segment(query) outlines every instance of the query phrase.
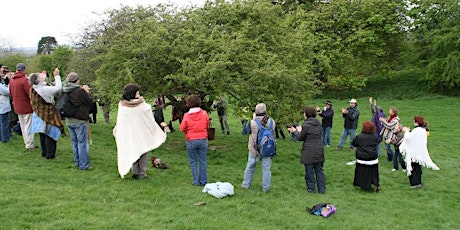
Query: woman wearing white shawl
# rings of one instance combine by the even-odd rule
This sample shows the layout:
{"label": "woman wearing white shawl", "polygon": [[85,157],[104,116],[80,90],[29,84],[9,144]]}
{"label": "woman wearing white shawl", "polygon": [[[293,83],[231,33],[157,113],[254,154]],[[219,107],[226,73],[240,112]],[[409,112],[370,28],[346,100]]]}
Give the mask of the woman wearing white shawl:
{"label": "woman wearing white shawl", "polygon": [[146,103],[139,93],[139,86],[136,84],[127,84],[124,89],[122,99],[119,103],[118,109],[117,122],[113,132],[116,140],[118,160],[118,171],[122,179],[133,167],[133,173],[132,177],[135,179],[143,179],[147,178],[146,172],[147,168],[148,152],[159,147],[166,139],[166,135],[154,120],[151,105]]}
{"label": "woman wearing white shawl", "polygon": [[400,146],[401,152],[405,155],[405,159],[407,167],[407,173],[410,182],[411,188],[418,188],[422,186],[422,182],[421,178],[422,172],[422,166],[428,167],[434,170],[439,170],[439,168],[431,159],[428,152],[427,147],[427,132],[424,126],[425,122],[423,117],[417,116],[414,119],[415,128],[411,131],[406,127],[404,127],[405,134],[404,139]]}

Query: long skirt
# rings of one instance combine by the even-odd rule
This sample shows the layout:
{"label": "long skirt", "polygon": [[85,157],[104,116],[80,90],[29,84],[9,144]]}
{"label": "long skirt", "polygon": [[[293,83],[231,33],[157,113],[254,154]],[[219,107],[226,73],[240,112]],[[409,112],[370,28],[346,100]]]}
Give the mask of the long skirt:
{"label": "long skirt", "polygon": [[354,179],[353,185],[365,190],[371,190],[371,185],[377,186],[381,185],[379,183],[379,178],[378,163],[374,165],[367,165],[356,163],[356,165]]}

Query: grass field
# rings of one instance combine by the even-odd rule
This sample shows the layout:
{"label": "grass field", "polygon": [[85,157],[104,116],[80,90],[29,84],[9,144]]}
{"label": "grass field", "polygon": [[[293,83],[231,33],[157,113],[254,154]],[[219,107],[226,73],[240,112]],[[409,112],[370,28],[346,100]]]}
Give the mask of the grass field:
{"label": "grass field", "polygon": [[[378,193],[360,191],[352,186],[354,167],[344,164],[354,158],[354,153],[347,150],[339,152],[332,150],[338,143],[343,123],[339,107],[348,105],[348,100],[332,100],[336,114],[332,131],[333,148],[326,148],[325,174],[326,178],[326,194],[308,194],[304,181],[304,168],[299,162],[301,143],[291,141],[289,137],[278,140],[278,155],[274,160],[272,168],[272,187],[269,193],[261,193],[261,168],[257,166],[252,188],[244,191],[240,187],[247,158],[247,136],[241,136],[241,124],[235,115],[229,114],[231,135],[221,135],[215,112],[211,114],[216,132],[216,140],[209,141],[208,162],[208,182],[230,182],[236,187],[234,196],[218,199],[202,192],[202,187],[191,186],[191,175],[185,150],[184,135],[178,131],[178,123],[174,124],[177,131],[169,135],[165,144],[149,154],[161,157],[171,167],[165,170],[155,169],[149,165],[147,180],[121,179],[117,172],[115,143],[112,134],[116,113],[111,114],[112,120],[110,124],[103,124],[102,114],[99,114],[99,123],[91,125],[93,140],[90,152],[92,171],[81,171],[75,168],[69,137],[64,137],[58,141],[57,159],[50,161],[41,158],[39,150],[25,152],[21,137],[14,136],[9,144],[1,144],[0,165],[0,229],[458,229],[460,208],[456,207],[460,200],[458,173],[460,169],[460,126],[458,116],[460,112],[460,98],[450,97],[432,97],[400,101],[378,101],[386,112],[391,105],[398,106],[403,124],[412,126],[413,115],[423,115],[430,123],[431,136],[428,141],[431,158],[442,170],[436,171],[424,168],[422,178],[424,186],[419,189],[410,189],[407,176],[402,171],[392,172],[392,164],[388,163],[385,156],[380,157],[379,171],[382,190]],[[333,203],[337,208],[337,213],[328,219],[308,214],[304,208],[321,202]],[[371,117],[367,98],[358,98],[358,105],[361,111],[360,124]],[[322,105],[323,99],[311,101],[311,105]],[[204,201],[207,205],[193,206],[198,201]],[[170,118],[169,112],[165,112],[166,120]],[[36,135],[36,144],[40,143]]]}

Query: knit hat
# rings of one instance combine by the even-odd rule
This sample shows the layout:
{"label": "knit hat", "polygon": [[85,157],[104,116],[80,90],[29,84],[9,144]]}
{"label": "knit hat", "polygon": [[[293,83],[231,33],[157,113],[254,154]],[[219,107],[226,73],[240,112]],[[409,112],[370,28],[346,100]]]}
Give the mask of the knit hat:
{"label": "knit hat", "polygon": [[18,63],[16,66],[16,70],[19,71],[23,71],[27,68],[26,67],[24,63]]}
{"label": "knit hat", "polygon": [[74,83],[78,81],[79,77],[79,75],[77,73],[73,72],[72,72],[68,74],[66,80],[69,82]]}

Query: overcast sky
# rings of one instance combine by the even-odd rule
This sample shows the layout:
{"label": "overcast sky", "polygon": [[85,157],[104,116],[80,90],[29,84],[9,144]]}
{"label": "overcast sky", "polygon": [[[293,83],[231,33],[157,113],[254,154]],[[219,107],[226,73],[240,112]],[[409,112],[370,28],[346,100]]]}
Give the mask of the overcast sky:
{"label": "overcast sky", "polygon": [[0,42],[7,42],[17,48],[22,47],[36,47],[41,38],[47,36],[54,36],[59,44],[70,44],[71,35],[79,32],[90,22],[95,20],[95,14],[92,12],[102,12],[109,9],[118,9],[122,5],[136,6],[141,5],[145,6],[150,5],[154,6],[160,3],[172,3],[180,7],[188,5],[195,5],[202,6],[205,0],[72,0],[4,0],[0,6],[1,13],[2,29],[0,33]]}

